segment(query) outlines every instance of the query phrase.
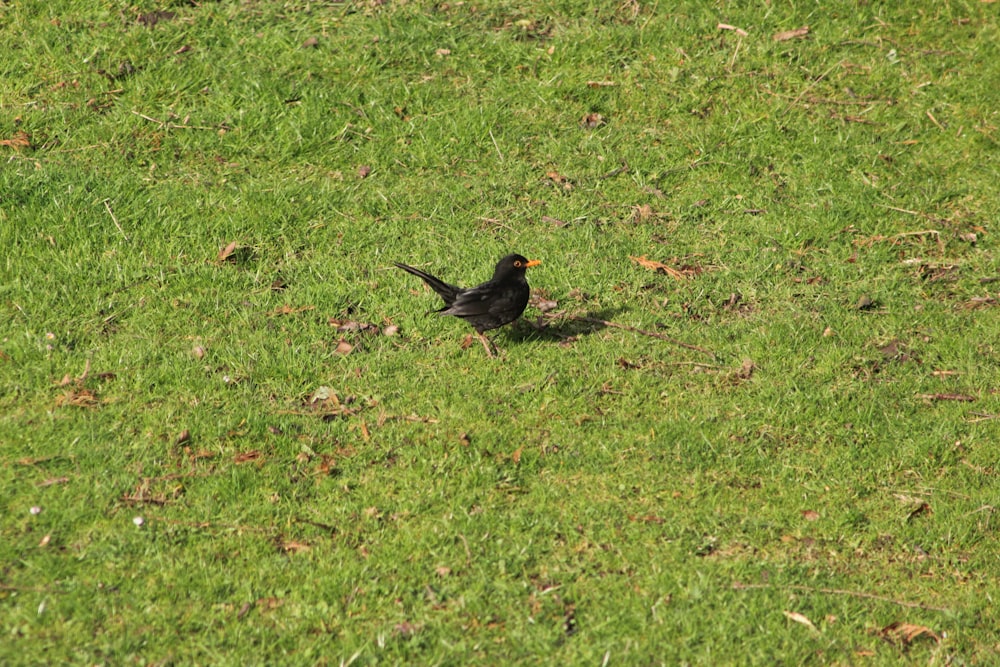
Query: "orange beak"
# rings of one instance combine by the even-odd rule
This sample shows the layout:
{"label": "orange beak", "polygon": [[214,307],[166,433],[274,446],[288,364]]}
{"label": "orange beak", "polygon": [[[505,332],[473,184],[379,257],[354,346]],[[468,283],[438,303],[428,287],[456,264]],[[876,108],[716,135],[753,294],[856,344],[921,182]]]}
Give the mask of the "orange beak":
{"label": "orange beak", "polygon": [[542,264],[541,260],[530,260],[525,264],[526,268],[528,267],[532,267]]}

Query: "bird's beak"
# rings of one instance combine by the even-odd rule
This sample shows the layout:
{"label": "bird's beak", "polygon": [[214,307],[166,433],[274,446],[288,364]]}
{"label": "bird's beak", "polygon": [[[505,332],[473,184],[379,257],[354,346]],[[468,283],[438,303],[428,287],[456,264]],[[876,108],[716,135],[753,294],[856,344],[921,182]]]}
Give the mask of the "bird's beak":
{"label": "bird's beak", "polygon": [[541,260],[530,260],[526,263],[525,267],[532,267],[542,264]]}

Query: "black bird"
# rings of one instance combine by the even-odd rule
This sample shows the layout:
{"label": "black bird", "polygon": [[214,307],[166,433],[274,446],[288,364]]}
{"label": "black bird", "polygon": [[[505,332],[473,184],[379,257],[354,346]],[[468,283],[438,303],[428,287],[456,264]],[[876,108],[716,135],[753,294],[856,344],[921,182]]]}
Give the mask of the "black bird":
{"label": "black bird", "polygon": [[444,300],[445,306],[434,312],[444,315],[452,315],[463,319],[473,326],[488,355],[493,358],[496,347],[483,332],[498,328],[517,319],[524,311],[529,299],[530,290],[525,275],[527,268],[541,264],[540,260],[529,260],[518,254],[510,254],[498,261],[491,280],[474,287],[464,288],[449,284],[419,269],[400,263],[394,263],[399,268],[421,278]]}

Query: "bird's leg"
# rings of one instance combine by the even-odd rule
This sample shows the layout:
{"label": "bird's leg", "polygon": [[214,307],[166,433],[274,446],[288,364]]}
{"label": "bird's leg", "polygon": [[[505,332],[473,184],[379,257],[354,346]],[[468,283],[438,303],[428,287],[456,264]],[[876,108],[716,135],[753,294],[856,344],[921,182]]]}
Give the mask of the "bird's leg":
{"label": "bird's leg", "polygon": [[491,358],[495,357],[494,350],[496,350],[496,346],[486,335],[481,332],[477,331],[477,335],[486,350],[487,354]]}

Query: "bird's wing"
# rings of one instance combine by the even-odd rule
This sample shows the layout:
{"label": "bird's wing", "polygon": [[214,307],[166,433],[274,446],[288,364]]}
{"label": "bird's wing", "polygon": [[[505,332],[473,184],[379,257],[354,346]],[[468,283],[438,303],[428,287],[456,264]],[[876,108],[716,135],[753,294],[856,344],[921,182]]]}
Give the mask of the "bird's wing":
{"label": "bird's wing", "polygon": [[490,284],[488,283],[468,289],[459,290],[453,303],[442,313],[461,317],[468,317],[488,314],[497,304],[498,299]]}

